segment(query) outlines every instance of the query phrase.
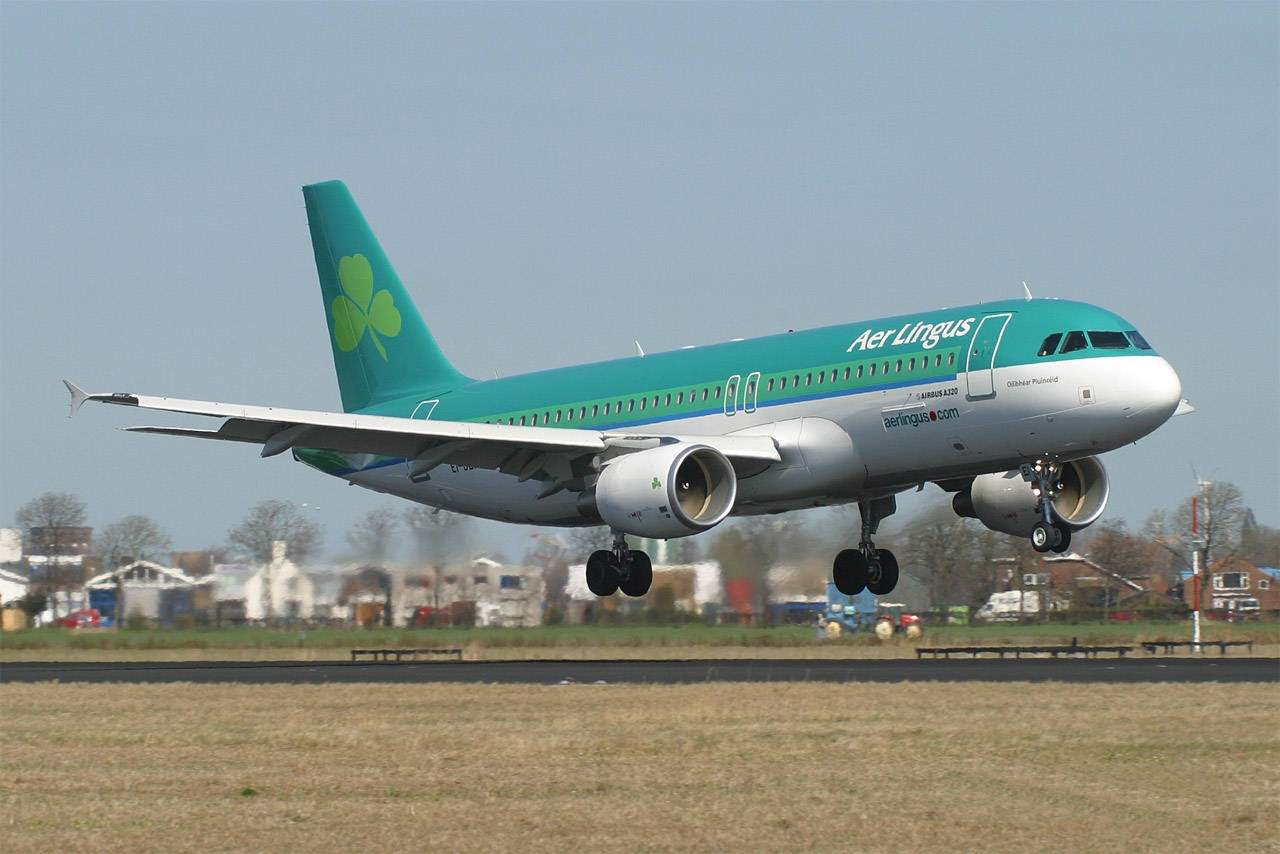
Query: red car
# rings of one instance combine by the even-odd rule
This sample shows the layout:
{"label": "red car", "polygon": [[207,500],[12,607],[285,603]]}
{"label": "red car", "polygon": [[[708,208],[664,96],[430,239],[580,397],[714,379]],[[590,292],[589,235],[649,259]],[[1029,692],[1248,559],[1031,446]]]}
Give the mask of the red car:
{"label": "red car", "polygon": [[79,628],[90,627],[97,628],[101,626],[101,613],[96,609],[83,609],[72,612],[66,616],[57,620],[56,625],[69,628]]}

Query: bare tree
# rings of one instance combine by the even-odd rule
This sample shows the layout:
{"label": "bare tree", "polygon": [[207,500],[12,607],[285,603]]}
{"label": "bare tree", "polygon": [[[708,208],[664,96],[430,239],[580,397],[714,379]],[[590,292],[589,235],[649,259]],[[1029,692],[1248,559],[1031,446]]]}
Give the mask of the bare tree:
{"label": "bare tree", "polygon": [[74,567],[65,565],[60,560],[72,551],[77,529],[84,526],[86,515],[86,505],[72,494],[63,492],[47,492],[20,507],[16,515],[16,521],[26,539],[29,554],[35,545],[31,540],[32,529],[40,529],[42,541],[40,546],[46,558],[40,584],[47,592],[68,589],[84,581],[84,565]]}
{"label": "bare tree", "polygon": [[[1183,569],[1190,570],[1194,567],[1193,555],[1197,548],[1201,549],[1203,563],[1200,571],[1205,571],[1218,559],[1232,555],[1240,547],[1243,524],[1248,512],[1241,491],[1230,482],[1203,482],[1194,503],[1189,497],[1171,512],[1158,512],[1151,515],[1144,530],[1149,539],[1166,549]],[[1201,589],[1201,608],[1205,606],[1211,591],[1204,584]]]}
{"label": "bare tree", "polygon": [[1261,525],[1253,525],[1243,532],[1239,554],[1258,566],[1275,567],[1280,566],[1280,529],[1273,528]]}
{"label": "bare tree", "polygon": [[[22,529],[24,537],[29,537],[32,528],[42,529],[44,550],[47,555],[67,555],[73,529],[85,526],[86,505],[72,494],[63,492],[47,492],[20,507],[16,515],[17,525]],[[28,549],[33,545],[28,540]]]}
{"label": "bare tree", "polygon": [[136,560],[155,560],[172,547],[170,537],[161,530],[155,521],[145,515],[131,515],[107,526],[95,536],[94,543],[95,554],[102,558],[106,569],[114,570],[121,564]]}
{"label": "bare tree", "polygon": [[228,536],[230,543],[246,550],[255,561],[264,565],[273,558],[273,542],[284,541],[287,545],[287,557],[296,562],[303,562],[318,550],[322,541],[322,532],[319,526],[306,518],[302,510],[293,503],[277,499],[263,501],[251,508],[239,526],[231,530]]}
{"label": "bare tree", "polygon": [[442,568],[448,561],[457,559],[465,554],[470,533],[467,517],[423,505],[419,505],[405,511],[405,520],[414,538],[418,558],[438,569]]}
{"label": "bare tree", "polygon": [[393,509],[385,507],[371,510],[359,521],[350,528],[346,535],[347,542],[355,552],[355,556],[358,561],[372,563],[380,566],[384,564],[394,538],[401,524]]}

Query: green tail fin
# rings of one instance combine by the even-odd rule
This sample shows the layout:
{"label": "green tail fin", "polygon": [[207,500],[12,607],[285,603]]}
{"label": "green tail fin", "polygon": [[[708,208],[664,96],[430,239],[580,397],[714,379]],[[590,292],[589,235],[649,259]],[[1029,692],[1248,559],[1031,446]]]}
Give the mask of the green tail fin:
{"label": "green tail fin", "polygon": [[433,395],[471,382],[448,363],[345,185],[338,180],[305,186],[303,191],[344,412],[358,411],[398,398]]}

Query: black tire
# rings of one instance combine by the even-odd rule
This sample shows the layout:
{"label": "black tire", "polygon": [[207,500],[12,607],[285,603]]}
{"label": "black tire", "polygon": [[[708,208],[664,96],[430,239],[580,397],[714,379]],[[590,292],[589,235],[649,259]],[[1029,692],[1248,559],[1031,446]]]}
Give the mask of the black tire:
{"label": "black tire", "polygon": [[630,562],[627,576],[619,585],[622,592],[629,597],[642,597],[649,591],[653,577],[652,563],[647,553],[633,549],[630,553]]}
{"label": "black tire", "polygon": [[585,575],[588,588],[595,595],[602,597],[612,595],[619,587],[619,574],[615,558],[612,552],[607,550],[599,550],[592,553],[587,562]]}
{"label": "black tire", "polygon": [[855,595],[861,592],[866,586],[868,575],[868,568],[867,561],[862,552],[856,549],[846,549],[839,552],[833,563],[832,579],[838,591],[845,595]]}
{"label": "black tire", "polygon": [[1061,554],[1067,552],[1070,547],[1072,535],[1071,529],[1064,524],[1060,523],[1055,523],[1054,527],[1057,533],[1056,542],[1050,549],[1055,553]]}
{"label": "black tire", "polygon": [[876,553],[880,568],[880,577],[878,581],[869,581],[866,586],[867,590],[877,596],[886,595],[894,590],[899,579],[899,567],[896,558],[891,551],[884,549],[878,549]]}
{"label": "black tire", "polygon": [[1048,552],[1059,538],[1059,535],[1055,528],[1048,524],[1043,522],[1039,522],[1034,527],[1031,533],[1030,538],[1033,549],[1039,553],[1044,553]]}

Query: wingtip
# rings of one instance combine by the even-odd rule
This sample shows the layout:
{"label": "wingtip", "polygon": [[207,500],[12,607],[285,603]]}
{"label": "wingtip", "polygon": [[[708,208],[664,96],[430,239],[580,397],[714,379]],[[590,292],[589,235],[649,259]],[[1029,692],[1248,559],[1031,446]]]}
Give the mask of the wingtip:
{"label": "wingtip", "polygon": [[77,386],[69,380],[64,378],[63,381],[71,395],[71,399],[70,411],[68,417],[74,417],[84,402],[89,398],[89,394]]}

